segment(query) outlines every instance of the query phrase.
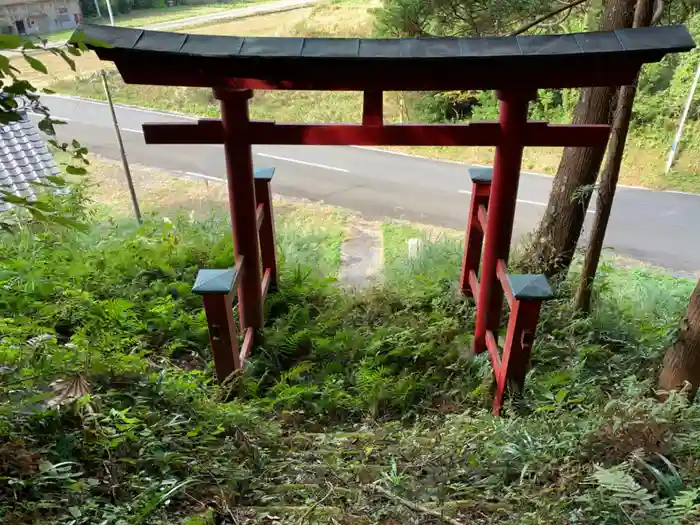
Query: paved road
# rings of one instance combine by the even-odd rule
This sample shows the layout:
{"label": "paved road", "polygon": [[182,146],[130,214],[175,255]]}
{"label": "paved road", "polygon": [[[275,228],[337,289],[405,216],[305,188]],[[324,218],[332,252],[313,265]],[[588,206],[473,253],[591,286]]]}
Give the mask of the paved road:
{"label": "paved road", "polygon": [[[277,168],[272,190],[282,195],[319,200],[356,210],[371,218],[393,217],[460,229],[465,227],[470,195],[470,182],[464,165],[406,156],[365,148],[326,146],[262,146],[253,148],[256,166]],[[700,196],[621,187],[617,195],[605,243],[620,254],[662,266],[683,274],[698,272],[700,266]],[[119,106],[117,112],[130,162],[197,177],[225,178],[223,147],[211,145],[189,146],[145,145],[141,131],[141,123],[187,121],[186,117]],[[111,159],[119,159],[108,107],[102,103],[46,95],[44,102],[55,116],[69,121],[59,129],[59,137],[76,138],[93,152]],[[516,237],[533,230],[541,217],[551,188],[551,178],[524,173],[521,178],[515,228]]]}

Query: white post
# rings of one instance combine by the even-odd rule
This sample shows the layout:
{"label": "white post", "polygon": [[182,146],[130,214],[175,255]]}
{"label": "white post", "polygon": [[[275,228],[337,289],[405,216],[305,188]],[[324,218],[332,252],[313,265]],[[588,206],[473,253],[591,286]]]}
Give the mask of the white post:
{"label": "white post", "polygon": [[700,62],[699,60],[694,78],[685,106],[676,134],[672,143],[671,149],[668,154],[665,172],[668,173],[673,164],[678,146],[689,111],[700,77]]}
{"label": "white post", "polygon": [[110,20],[110,25],[113,26],[115,25],[114,22],[113,14],[111,6],[111,0],[106,0],[106,3]]}
{"label": "white post", "polygon": [[94,4],[96,11],[97,17],[100,18],[102,17],[101,12],[99,5],[99,0],[94,0]]}

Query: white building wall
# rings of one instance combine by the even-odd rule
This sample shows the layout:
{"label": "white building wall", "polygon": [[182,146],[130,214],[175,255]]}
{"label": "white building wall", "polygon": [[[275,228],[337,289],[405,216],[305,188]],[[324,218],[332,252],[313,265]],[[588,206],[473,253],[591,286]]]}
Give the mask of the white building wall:
{"label": "white building wall", "polygon": [[14,0],[6,1],[0,1],[0,31],[4,33],[25,34],[29,35],[36,34],[44,34],[59,30],[73,28],[83,20],[78,0],[58,0],[18,2]]}

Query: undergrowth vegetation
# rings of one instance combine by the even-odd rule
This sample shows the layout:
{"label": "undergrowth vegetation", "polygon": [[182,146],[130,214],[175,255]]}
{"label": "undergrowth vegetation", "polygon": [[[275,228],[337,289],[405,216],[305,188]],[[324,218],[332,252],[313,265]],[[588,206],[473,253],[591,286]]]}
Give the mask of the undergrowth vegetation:
{"label": "undergrowth vegetation", "polygon": [[233,260],[227,221],[153,220],[138,229],[121,223],[93,221],[89,233],[33,227],[0,238],[0,517],[2,524],[137,524],[332,523],[353,524],[440,523],[443,515],[461,523],[536,524],[692,524],[700,520],[700,408],[675,395],[664,404],[654,400],[652,387],[664,346],[671,340],[693,284],[645,270],[603,267],[596,312],[589,319],[576,318],[570,308],[566,283],[544,312],[524,398],[507,406],[505,417],[493,418],[488,411],[492,373],[487,357],[469,355],[474,309],[455,292],[461,245],[450,238],[424,238],[418,257],[408,262],[402,253],[407,237],[422,237],[418,229],[391,224],[384,227],[387,268],[384,282],[362,293],[349,293],[337,285],[339,228],[314,229],[290,213],[277,221],[282,270],[280,291],[268,297],[264,344],[254,352],[243,373],[220,387],[214,382],[206,323],[200,299],[189,292],[198,267],[228,267]]}

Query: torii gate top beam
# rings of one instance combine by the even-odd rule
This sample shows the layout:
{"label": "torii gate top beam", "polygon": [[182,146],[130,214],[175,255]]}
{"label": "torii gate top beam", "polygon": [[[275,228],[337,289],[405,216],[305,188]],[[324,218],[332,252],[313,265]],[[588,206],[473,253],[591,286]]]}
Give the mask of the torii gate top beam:
{"label": "torii gate top beam", "polygon": [[680,25],[585,33],[507,37],[387,39],[246,37],[194,35],[95,25],[82,25],[77,28],[71,42],[84,41],[103,60],[114,61],[126,83],[212,87],[367,91],[513,89],[556,88],[631,84],[643,63],[660,61],[668,53],[688,51],[696,45],[684,26]]}

